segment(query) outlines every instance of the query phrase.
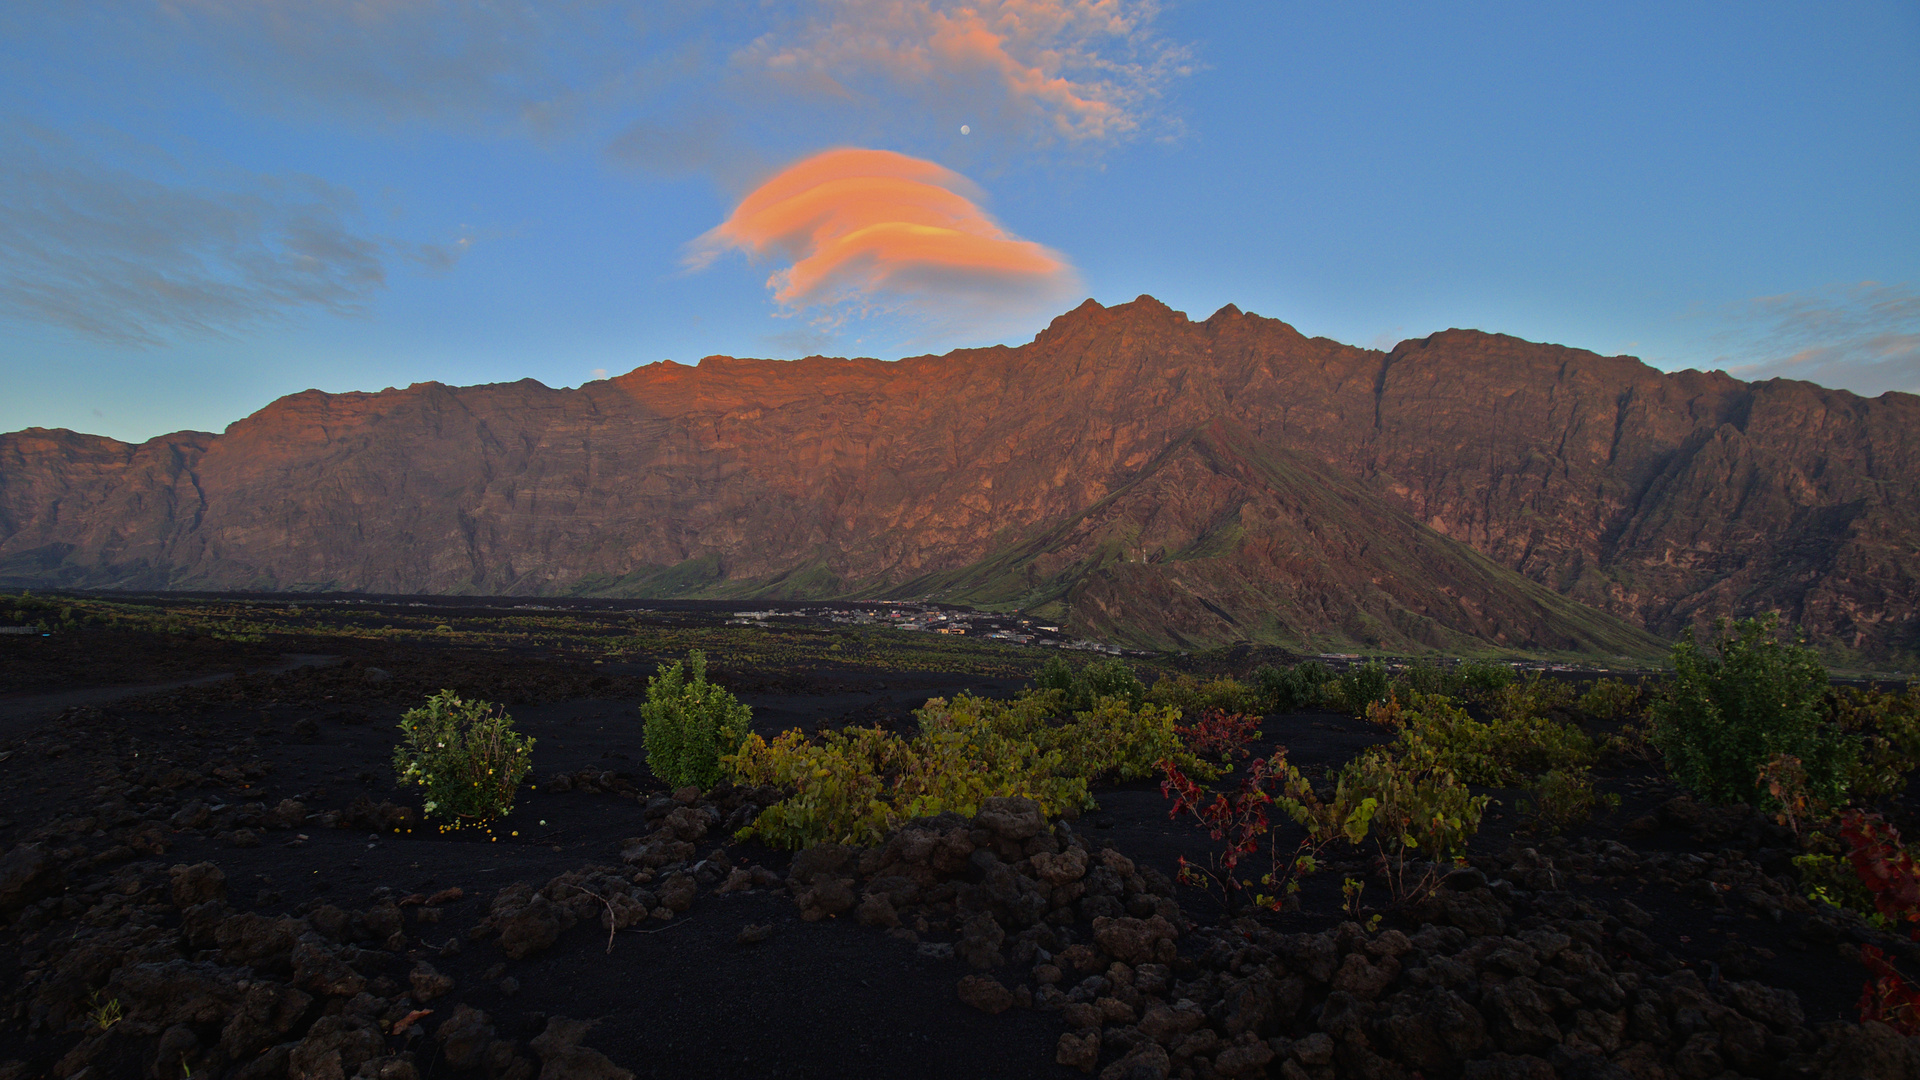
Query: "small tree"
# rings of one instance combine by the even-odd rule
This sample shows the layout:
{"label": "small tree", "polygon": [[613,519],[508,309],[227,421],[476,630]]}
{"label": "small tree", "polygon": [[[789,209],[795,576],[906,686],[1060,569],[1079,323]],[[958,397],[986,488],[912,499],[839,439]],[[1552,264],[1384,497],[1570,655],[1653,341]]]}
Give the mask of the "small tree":
{"label": "small tree", "polygon": [[1258,692],[1263,696],[1265,708],[1275,712],[1295,712],[1322,705],[1325,687],[1333,677],[1331,671],[1318,661],[1308,660],[1284,671],[1264,664],[1254,672],[1251,679]]}
{"label": "small tree", "polygon": [[1854,740],[1825,717],[1822,705],[1829,676],[1811,648],[1780,640],[1777,615],[1735,621],[1719,620],[1709,648],[1703,650],[1690,634],[1673,647],[1674,678],[1652,707],[1652,740],[1676,781],[1703,797],[1720,802],[1765,802],[1759,779],[1764,766],[1781,755],[1797,757],[1804,770],[1808,794],[1830,805],[1842,805],[1847,771],[1858,751]]}
{"label": "small tree", "polygon": [[1350,669],[1328,683],[1324,689],[1324,696],[1329,703],[1354,716],[1363,716],[1370,705],[1386,700],[1391,694],[1391,683],[1386,667],[1377,659]]}
{"label": "small tree", "polygon": [[1092,662],[1077,671],[1062,657],[1056,655],[1049,658],[1035,678],[1035,685],[1042,690],[1057,690],[1062,692],[1061,707],[1067,713],[1090,710],[1103,697],[1124,697],[1129,707],[1137,708],[1146,700],[1147,689],[1130,667],[1118,657],[1112,657]]}
{"label": "small tree", "polygon": [[751,710],[725,689],[707,682],[704,652],[692,650],[685,665],[677,661],[649,680],[647,702],[641,706],[648,766],[655,775],[675,787],[694,785],[706,790],[718,782],[721,774],[720,757],[736,753],[750,732]]}
{"label": "small tree", "polygon": [[484,701],[464,701],[453,690],[443,690],[429,698],[424,706],[407,711],[399,724],[404,738],[393,754],[393,767],[402,785],[413,784],[426,788],[423,810],[427,816],[461,824],[483,824],[510,813],[517,788],[530,769],[533,739],[515,732],[511,716]]}

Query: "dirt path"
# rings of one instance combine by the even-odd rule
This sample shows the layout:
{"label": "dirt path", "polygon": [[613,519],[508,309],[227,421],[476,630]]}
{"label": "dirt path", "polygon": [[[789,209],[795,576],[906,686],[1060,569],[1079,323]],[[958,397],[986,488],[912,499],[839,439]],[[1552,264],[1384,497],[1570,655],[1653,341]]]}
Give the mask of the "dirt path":
{"label": "dirt path", "polygon": [[[34,725],[73,707],[95,707],[151,693],[219,683],[233,678],[237,672],[230,671],[184,679],[153,683],[73,689],[50,693],[15,695],[0,697],[0,737],[15,737],[27,731]],[[344,657],[328,654],[283,653],[279,664],[253,670],[261,673],[274,674],[309,667],[330,667],[343,662]]]}

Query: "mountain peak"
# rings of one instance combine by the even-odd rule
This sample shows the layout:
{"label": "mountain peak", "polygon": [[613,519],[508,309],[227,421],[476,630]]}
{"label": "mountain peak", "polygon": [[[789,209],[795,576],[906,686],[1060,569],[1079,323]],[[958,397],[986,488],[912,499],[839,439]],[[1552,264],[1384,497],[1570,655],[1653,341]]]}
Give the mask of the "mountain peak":
{"label": "mountain peak", "polygon": [[1027,344],[903,360],[705,358],[696,366],[659,362],[574,390],[519,383],[283,397],[220,435],[169,437],[134,446],[55,432],[0,435],[0,582],[38,587],[361,589],[372,591],[764,596],[935,595],[1047,610],[1082,630],[1164,644],[1260,634],[1273,644],[1435,648],[1470,639],[1599,644],[1648,631],[1671,639],[1695,619],[1773,609],[1866,657],[1920,652],[1920,398],[1810,393],[1804,384],[1658,372],[1636,362],[1459,328],[1399,344],[1382,379],[1382,357],[1225,305],[1199,325],[1149,295],[1109,308],[1089,299]]}

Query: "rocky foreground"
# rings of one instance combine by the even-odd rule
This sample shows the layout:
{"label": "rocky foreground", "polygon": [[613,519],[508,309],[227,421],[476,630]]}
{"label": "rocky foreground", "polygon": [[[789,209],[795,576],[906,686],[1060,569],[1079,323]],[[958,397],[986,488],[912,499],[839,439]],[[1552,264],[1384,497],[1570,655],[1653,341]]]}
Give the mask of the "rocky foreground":
{"label": "rocky foreground", "polygon": [[[974,969],[954,983],[959,999],[990,1014],[1025,1008],[1058,1015],[1057,1063],[1110,1080],[1273,1076],[1301,1078],[1787,1078],[1877,1080],[1920,1075],[1920,1044],[1878,1024],[1809,1023],[1796,992],[1744,978],[1741,946],[1700,970],[1653,941],[1653,916],[1629,899],[1595,899],[1607,883],[1657,884],[1776,928],[1778,941],[1831,951],[1870,941],[1910,958],[1919,950],[1829,909],[1816,912],[1781,878],[1767,874],[1769,822],[1676,799],[1645,826],[1687,829],[1718,851],[1643,853],[1611,840],[1515,848],[1448,873],[1431,897],[1370,932],[1354,922],[1316,933],[1285,933],[1247,918],[1202,926],[1181,909],[1173,882],[1020,799],[992,800],[971,820],[951,815],[911,823],[871,850],[825,845],[797,854],[783,872],[743,861],[719,843],[777,793],[726,788],[645,798],[646,830],[597,862],[540,882],[508,882],[484,898],[453,887],[431,895],[384,895],[362,910],[313,899],[280,916],[233,908],[219,862],[174,863],[167,849],[192,837],[236,848],[301,844],[314,829],[388,832],[410,825],[409,809],[362,799],[345,810],[311,812],[295,800],[209,802],[249,783],[246,762],[212,763],[208,771],[124,761],[120,775],[95,789],[96,812],[46,822],[0,860],[0,945],[15,976],[3,1014],[29,1046],[58,1048],[58,1058],[0,1063],[0,1077],[223,1076],[244,1080],[453,1075],[560,1080],[633,1075],[592,1047],[590,1021],[550,1015],[536,1030],[505,1029],[435,964],[470,949],[497,955],[480,980],[493,996],[518,992],[517,965],[572,934],[659,932],[728,894],[782,891],[808,922],[845,917],[907,942],[924,957]],[[546,785],[636,796],[618,775],[587,768]],[[735,942],[750,947],[772,927],[745,924]]]}

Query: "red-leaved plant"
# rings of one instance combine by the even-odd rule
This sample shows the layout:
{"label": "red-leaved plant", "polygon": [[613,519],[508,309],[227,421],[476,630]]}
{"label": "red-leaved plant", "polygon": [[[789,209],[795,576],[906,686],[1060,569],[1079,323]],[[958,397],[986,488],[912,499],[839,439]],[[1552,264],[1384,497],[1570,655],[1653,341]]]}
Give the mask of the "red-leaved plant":
{"label": "red-leaved plant", "polygon": [[[1236,897],[1255,883],[1241,876],[1240,863],[1260,853],[1263,840],[1272,833],[1268,810],[1274,803],[1273,792],[1285,776],[1285,751],[1283,747],[1268,759],[1254,759],[1234,793],[1210,793],[1185,775],[1175,763],[1165,759],[1158,764],[1164,776],[1161,788],[1164,797],[1172,798],[1171,819],[1190,813],[1207,831],[1211,839],[1224,845],[1203,866],[1180,856],[1179,882],[1197,887],[1217,896],[1229,911]],[[1256,904],[1278,911],[1282,899],[1258,894]],[[1271,840],[1267,839],[1270,863],[1279,862]],[[1262,882],[1272,885],[1272,871],[1262,877]]]}
{"label": "red-leaved plant", "polygon": [[[1902,844],[1898,830],[1877,815],[1849,809],[1842,817],[1840,835],[1850,845],[1849,857],[1857,877],[1872,894],[1878,912],[1891,922],[1920,924],[1920,866]],[[1909,932],[1916,940],[1920,940],[1920,925]]]}
{"label": "red-leaved plant", "polygon": [[1192,725],[1176,725],[1175,730],[1186,748],[1197,754],[1218,757],[1224,762],[1247,758],[1251,753],[1247,744],[1260,735],[1256,728],[1260,717],[1238,713],[1228,714],[1219,709],[1206,709]]}
{"label": "red-leaved plant", "polygon": [[[1915,924],[1909,935],[1920,941],[1920,866],[1901,843],[1898,830],[1877,815],[1849,809],[1842,817],[1840,835],[1848,843],[1850,860],[1858,878],[1873,895],[1877,911],[1893,923]],[[1859,1005],[1861,1019],[1882,1021],[1905,1035],[1920,1035],[1920,987],[1900,973],[1882,950],[1870,945],[1861,947],[1861,957],[1871,976],[1864,986]]]}
{"label": "red-leaved plant", "polygon": [[1881,949],[1865,944],[1860,950],[1861,957],[1871,976],[1864,986],[1858,1006],[1861,1021],[1875,1020],[1886,1024],[1904,1035],[1920,1034],[1920,987],[1908,979],[1895,968]]}

